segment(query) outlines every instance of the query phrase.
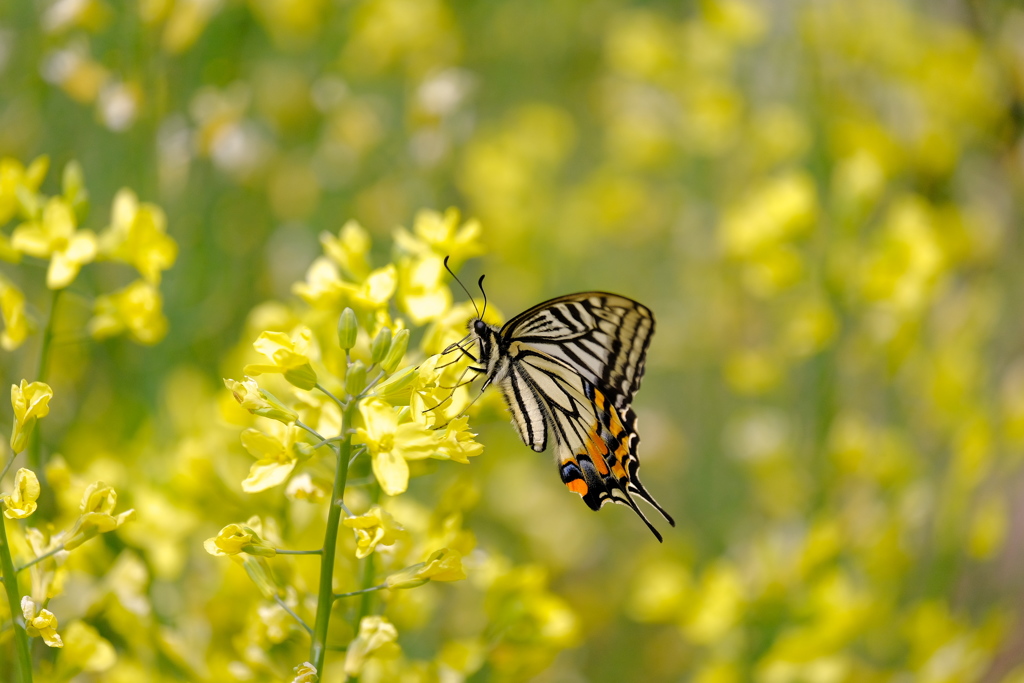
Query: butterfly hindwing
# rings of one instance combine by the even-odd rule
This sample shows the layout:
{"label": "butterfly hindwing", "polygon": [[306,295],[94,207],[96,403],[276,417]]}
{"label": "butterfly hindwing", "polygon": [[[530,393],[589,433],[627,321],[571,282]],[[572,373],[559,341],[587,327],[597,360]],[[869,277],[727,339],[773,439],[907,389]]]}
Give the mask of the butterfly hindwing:
{"label": "butterfly hindwing", "polygon": [[559,469],[563,482],[571,490],[579,494],[591,509],[598,510],[609,501],[626,505],[639,515],[660,541],[662,537],[632,499],[636,494],[651,504],[674,526],[674,521],[644,488],[638,477],[639,461],[635,451],[640,440],[635,431],[635,414],[627,404],[623,418],[608,396],[591,382],[562,361],[542,353],[518,339],[511,346],[513,365],[530,384],[544,407],[543,413],[554,436]]}

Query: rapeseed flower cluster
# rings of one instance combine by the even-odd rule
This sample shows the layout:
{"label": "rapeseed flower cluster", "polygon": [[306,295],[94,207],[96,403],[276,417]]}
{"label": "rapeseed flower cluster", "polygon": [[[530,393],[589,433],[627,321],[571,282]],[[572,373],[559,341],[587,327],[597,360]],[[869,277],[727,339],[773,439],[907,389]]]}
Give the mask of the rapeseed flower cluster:
{"label": "rapeseed flower cluster", "polygon": [[[42,192],[49,161],[42,156],[26,166],[11,157],[0,161],[0,229],[15,221],[12,231],[0,233],[6,270],[0,277],[3,289],[3,349],[13,356],[4,359],[4,367],[14,372],[22,364],[15,353],[32,338],[39,341],[35,359],[40,379],[11,385],[12,427],[0,474],[0,497],[4,519],[22,522],[0,529],[0,567],[9,615],[7,642],[12,643],[9,672],[20,681],[31,680],[34,667],[30,639],[38,637],[50,648],[63,648],[66,644],[58,629],[64,630],[51,601],[64,595],[76,550],[95,537],[115,531],[136,516],[133,509],[117,511],[117,490],[99,480],[89,484],[73,480],[60,455],[48,452],[40,435],[40,420],[50,415],[55,392],[44,379],[58,349],[91,332],[96,339],[126,332],[142,343],[155,343],[167,331],[156,288],[162,272],[174,264],[177,244],[166,234],[165,217],[157,206],[139,203],[131,190],[123,190],[115,197],[111,225],[99,233],[80,227],[89,214],[89,199],[80,165],[70,161],[63,170],[60,195],[46,196]],[[80,671],[105,671],[115,663],[114,647],[87,623],[76,618],[66,625],[70,647],[55,671],[48,663],[41,671],[67,678]],[[134,267],[143,278],[127,286],[135,292],[130,301],[118,301],[119,293],[96,295],[92,319],[67,312],[88,294],[74,286],[84,267],[98,261],[120,262]],[[39,321],[30,311],[41,310],[27,294],[51,290],[47,320]],[[22,455],[29,466],[17,468],[12,481],[4,478]],[[46,269],[42,282],[33,282],[35,260]]]}

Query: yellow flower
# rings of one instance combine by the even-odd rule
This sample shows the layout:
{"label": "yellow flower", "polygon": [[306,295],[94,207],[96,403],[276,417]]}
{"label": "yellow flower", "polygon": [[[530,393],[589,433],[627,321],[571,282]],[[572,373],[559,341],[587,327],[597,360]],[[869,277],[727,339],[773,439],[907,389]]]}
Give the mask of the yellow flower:
{"label": "yellow flower", "polygon": [[317,381],[316,374],[312,367],[308,354],[311,348],[312,332],[309,328],[299,327],[290,338],[284,332],[268,331],[262,332],[253,346],[259,352],[269,359],[272,364],[251,364],[245,366],[244,371],[247,375],[258,375],[266,373],[282,373],[285,379],[296,387],[307,390],[313,389]]}
{"label": "yellow flower", "polygon": [[469,431],[468,416],[463,416],[450,421],[446,427],[439,449],[440,453],[449,459],[464,464],[469,464],[469,458],[480,455],[484,448],[482,444],[474,441],[476,434]]}
{"label": "yellow flower", "polygon": [[432,210],[421,210],[416,215],[412,234],[403,228],[396,229],[394,239],[397,246],[408,253],[420,256],[434,255],[440,257],[449,256],[452,267],[456,267],[464,261],[483,252],[483,248],[479,240],[482,230],[478,220],[469,220],[459,228],[460,212],[455,208],[449,208],[443,214]]}
{"label": "yellow flower", "polygon": [[7,261],[13,263],[19,263],[21,259],[21,252],[14,248],[14,247],[7,235],[0,233],[0,260]]}
{"label": "yellow flower", "polygon": [[392,406],[378,399],[369,399],[360,404],[360,412],[363,418],[364,426],[357,429],[353,443],[366,445],[370,454],[373,471],[384,492],[390,495],[398,495],[407,489],[409,474],[407,460],[422,459],[437,455],[438,439],[434,432],[414,422],[398,424],[398,415]]}
{"label": "yellow flower", "polygon": [[357,542],[356,555],[359,559],[365,558],[373,552],[377,545],[391,546],[404,530],[387,511],[383,510],[380,506],[374,505],[365,514],[344,519],[342,523],[346,526],[353,529],[356,535]]}
{"label": "yellow flower", "polygon": [[756,187],[749,196],[724,213],[719,228],[722,244],[728,255],[739,258],[756,258],[763,250],[796,237],[812,228],[817,217],[818,208],[815,186],[812,178],[803,172],[790,172]]}
{"label": "yellow flower", "polygon": [[298,417],[296,413],[283,405],[277,398],[257,385],[256,381],[251,378],[247,378],[241,382],[229,379],[223,380],[235,399],[243,408],[256,415],[273,419],[286,424],[293,424]]}
{"label": "yellow flower", "polygon": [[290,683],[317,683],[319,679],[316,668],[309,662],[304,662],[303,664],[294,668],[295,676]]}
{"label": "yellow flower", "polygon": [[25,310],[25,298],[23,292],[0,276],[0,310],[4,323],[4,330],[0,337],[0,345],[4,350],[11,351],[17,349],[24,341],[31,331],[31,325]]}
{"label": "yellow flower", "polygon": [[14,231],[12,238],[13,247],[29,255],[41,258],[51,258],[47,276],[47,286],[51,289],[61,289],[67,287],[74,279],[83,265],[92,261],[97,254],[97,242],[94,234],[87,230],[76,231],[75,218],[72,208],[63,197],[53,197],[48,200],[39,219],[21,224]]}
{"label": "yellow flower", "polygon": [[373,271],[359,284],[343,281],[335,263],[326,258],[317,258],[307,272],[306,281],[294,284],[293,291],[313,307],[333,309],[345,305],[353,307],[361,311],[375,311],[386,306],[394,294],[397,284],[397,274],[394,264]]}
{"label": "yellow flower", "polygon": [[259,535],[262,530],[259,518],[253,517],[248,520],[245,525],[235,524],[230,524],[222,528],[216,537],[208,539],[204,542],[204,547],[209,554],[216,556],[223,556],[236,555],[242,553],[252,555],[268,557],[276,554],[276,549]]}
{"label": "yellow flower", "polygon": [[42,382],[35,382],[29,383],[23,379],[19,385],[12,385],[11,392],[11,399],[14,412],[14,423],[10,443],[12,449],[16,454],[22,451],[27,447],[29,437],[38,419],[46,416],[49,412],[49,402],[53,395],[52,389],[46,384]]}
{"label": "yellow flower", "polygon": [[24,596],[21,601],[22,612],[25,620],[26,631],[30,637],[42,637],[47,646],[59,648],[63,647],[63,643],[56,631],[58,624],[57,617],[47,609],[38,610],[35,602],[28,596]]}
{"label": "yellow flower", "polygon": [[49,160],[47,156],[39,156],[26,169],[19,160],[7,157],[0,159],[0,226],[8,222],[14,215],[18,207],[18,188],[22,188],[33,194],[37,192],[48,170]]}
{"label": "yellow flower", "polygon": [[78,672],[89,672],[96,673],[105,671],[113,667],[117,660],[117,655],[111,643],[101,636],[95,628],[83,621],[73,621],[65,630],[64,638],[65,646],[59,661],[59,666],[63,669]]}
{"label": "yellow flower", "polygon": [[33,513],[37,507],[36,501],[40,494],[40,485],[34,472],[25,468],[20,468],[15,475],[15,483],[14,492],[0,499],[4,506],[4,516],[10,519],[24,519]]}
{"label": "yellow flower", "polygon": [[285,495],[289,498],[295,500],[305,500],[311,502],[319,502],[325,499],[330,492],[318,482],[313,480],[312,476],[307,472],[303,472],[290,480],[285,490]]}
{"label": "yellow flower", "polygon": [[431,581],[451,582],[465,579],[466,575],[461,562],[461,553],[448,548],[443,548],[431,554],[425,562],[415,564],[387,577],[385,583],[391,590],[412,588]]}
{"label": "yellow flower", "polygon": [[345,674],[349,676],[355,676],[359,674],[366,659],[371,656],[388,657],[397,655],[400,651],[396,642],[398,634],[396,628],[384,616],[366,616],[360,622],[358,636],[348,645],[344,668]]}
{"label": "yellow flower", "polygon": [[72,550],[98,534],[113,531],[135,516],[135,509],[130,509],[115,516],[111,514],[116,506],[117,494],[113,488],[100,482],[95,482],[88,487],[84,493],[80,507],[81,515],[72,529],[65,533],[64,549]]}
{"label": "yellow flower", "polygon": [[126,188],[118,192],[114,199],[111,225],[99,237],[99,251],[106,258],[125,262],[134,266],[147,282],[158,286],[163,271],[171,267],[176,260],[177,252],[177,243],[166,234],[166,216],[158,206],[147,203],[140,204],[134,192]]}
{"label": "yellow flower", "polygon": [[94,316],[88,323],[88,331],[95,339],[103,339],[127,332],[130,338],[139,343],[149,345],[158,343],[166,335],[168,323],[162,312],[162,296],[155,286],[143,280],[137,280],[126,287],[111,294],[97,297],[94,306]]}
{"label": "yellow flower", "polygon": [[288,477],[301,457],[309,455],[303,451],[304,444],[295,440],[296,430],[285,427],[281,438],[265,434],[255,429],[246,429],[241,436],[242,445],[251,455],[257,458],[257,462],[252,465],[248,476],[242,483],[243,490],[249,493],[254,493],[283,483]]}
{"label": "yellow flower", "polygon": [[325,253],[351,277],[357,280],[364,280],[370,272],[368,256],[371,244],[370,237],[364,228],[355,221],[349,220],[342,228],[337,237],[325,231],[321,233],[320,240]]}
{"label": "yellow flower", "polygon": [[449,287],[445,284],[446,273],[443,263],[443,257],[428,254],[427,256],[404,260],[401,265],[399,295],[402,308],[409,314],[415,324],[420,325],[440,317],[451,305],[452,297]]}

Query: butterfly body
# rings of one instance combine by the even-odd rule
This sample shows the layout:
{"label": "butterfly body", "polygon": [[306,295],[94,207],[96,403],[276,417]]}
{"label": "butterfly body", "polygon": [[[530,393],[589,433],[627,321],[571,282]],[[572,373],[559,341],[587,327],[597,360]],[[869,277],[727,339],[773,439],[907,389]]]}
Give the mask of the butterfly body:
{"label": "butterfly body", "polygon": [[646,352],[654,329],[654,315],[645,306],[623,296],[602,292],[583,292],[548,300],[512,318],[500,328],[477,318],[468,325],[479,346],[485,388],[493,383],[502,391],[521,440],[538,453],[547,449],[550,434],[563,483],[595,511],[610,501],[626,505],[636,512],[659,540],[663,538],[632,499],[636,495],[651,504],[674,526],[671,516],[652,498],[638,479],[636,417],[630,404],[642,377]]}

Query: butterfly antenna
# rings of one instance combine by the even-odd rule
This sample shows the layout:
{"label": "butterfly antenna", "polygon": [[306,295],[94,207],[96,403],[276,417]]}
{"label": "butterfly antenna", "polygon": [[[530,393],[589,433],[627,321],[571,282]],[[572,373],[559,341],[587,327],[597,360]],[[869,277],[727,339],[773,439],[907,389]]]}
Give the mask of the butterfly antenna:
{"label": "butterfly antenna", "polygon": [[481,291],[484,303],[483,307],[483,311],[480,315],[481,320],[483,318],[483,314],[486,313],[487,303],[487,297],[485,292],[482,286],[483,280],[484,282],[485,275],[481,275],[478,281],[478,287]]}
{"label": "butterfly antenna", "polygon": [[[448,262],[451,255],[446,255],[443,262],[445,268],[469,297],[477,313],[478,317],[482,317],[481,313],[468,289],[466,287],[450,268]],[[486,299],[485,301],[485,307],[486,305]]]}

